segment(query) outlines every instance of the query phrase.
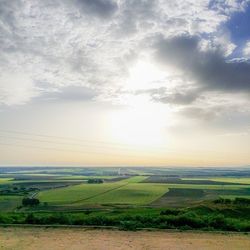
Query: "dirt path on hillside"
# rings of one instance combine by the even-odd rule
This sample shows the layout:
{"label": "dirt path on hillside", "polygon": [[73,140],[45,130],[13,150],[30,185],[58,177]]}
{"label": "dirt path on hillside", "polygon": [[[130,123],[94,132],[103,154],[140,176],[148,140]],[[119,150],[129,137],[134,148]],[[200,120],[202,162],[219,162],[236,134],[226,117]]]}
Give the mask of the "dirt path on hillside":
{"label": "dirt path on hillside", "polygon": [[197,249],[202,250],[212,249],[217,250],[233,250],[237,249],[241,250],[250,249],[250,236],[241,234],[226,234],[204,233],[191,233],[154,232],[144,232],[146,231],[133,232],[102,230],[68,229],[38,228],[0,228],[0,250],[59,250],[63,249],[72,250],[80,250],[84,249],[89,250],[123,250],[127,249],[134,250],[154,250],[159,249],[170,250],[193,250]]}

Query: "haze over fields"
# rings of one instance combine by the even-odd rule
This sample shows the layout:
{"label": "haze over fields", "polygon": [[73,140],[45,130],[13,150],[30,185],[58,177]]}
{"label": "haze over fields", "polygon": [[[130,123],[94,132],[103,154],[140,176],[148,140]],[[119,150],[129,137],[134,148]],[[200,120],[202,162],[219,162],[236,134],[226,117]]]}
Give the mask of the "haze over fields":
{"label": "haze over fields", "polygon": [[250,163],[250,0],[167,0],[53,0],[0,0],[0,166],[7,166],[246,166]]}

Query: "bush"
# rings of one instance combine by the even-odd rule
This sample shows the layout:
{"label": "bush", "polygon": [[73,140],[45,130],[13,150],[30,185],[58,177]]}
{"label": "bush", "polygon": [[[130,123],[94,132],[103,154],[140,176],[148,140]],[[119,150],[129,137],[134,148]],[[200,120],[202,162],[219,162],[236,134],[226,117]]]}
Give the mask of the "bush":
{"label": "bush", "polygon": [[84,211],[84,214],[88,215],[92,213],[93,212],[89,210],[85,210],[87,211]]}
{"label": "bush", "polygon": [[231,204],[232,202],[232,200],[230,199],[219,198],[219,199],[214,200],[214,203],[217,204]]}
{"label": "bush", "polygon": [[180,213],[180,211],[176,209],[166,209],[163,211],[161,211],[160,215],[179,215]]}
{"label": "bush", "polygon": [[25,223],[30,224],[36,224],[37,222],[37,220],[33,213],[29,213],[31,214],[28,214],[25,220]]}
{"label": "bush", "polygon": [[206,225],[205,221],[201,218],[200,218],[195,214],[186,214],[188,215],[183,215],[176,217],[176,218],[173,222],[174,225],[178,227],[180,227],[187,226],[195,229],[198,228],[202,228],[206,226]]}
{"label": "bush", "polygon": [[209,218],[208,219],[208,225],[215,228],[219,228],[220,227],[224,224],[225,220],[224,216],[222,215],[215,215],[217,216],[213,216]]}
{"label": "bush", "polygon": [[2,215],[0,215],[0,223],[6,224],[11,223],[12,223],[12,222],[9,217]]}
{"label": "bush", "polygon": [[231,208],[229,214],[227,209],[223,208],[210,210],[212,209],[198,210],[195,208],[182,209],[175,212],[174,209],[165,209],[161,214],[159,210],[148,210],[140,212],[136,210],[132,214],[132,209],[124,210],[116,210],[120,212],[116,214],[109,211],[98,212],[92,211],[90,215],[86,215],[88,211],[74,213],[68,212],[28,213],[27,212],[21,213],[0,213],[0,223],[7,224],[21,223],[48,225],[62,224],[67,225],[81,225],[104,226],[116,226],[123,230],[136,230],[142,228],[168,228],[185,230],[190,229],[215,230],[234,231],[250,231],[250,221],[249,212],[250,210],[247,206],[242,209],[239,205],[232,214]]}
{"label": "bush", "polygon": [[103,183],[103,180],[101,179],[89,179],[88,182],[88,184],[99,184]]}
{"label": "bush", "polygon": [[45,224],[55,224],[68,225],[66,224],[71,225],[72,223],[72,221],[70,217],[65,214],[61,213],[57,213],[47,218],[47,223]]}

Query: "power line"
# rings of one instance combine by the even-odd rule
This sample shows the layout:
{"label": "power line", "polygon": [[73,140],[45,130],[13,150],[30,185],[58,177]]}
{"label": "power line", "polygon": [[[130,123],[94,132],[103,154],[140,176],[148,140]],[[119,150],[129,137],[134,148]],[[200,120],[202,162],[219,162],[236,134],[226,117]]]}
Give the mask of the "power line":
{"label": "power line", "polygon": [[[11,134],[15,134],[19,135],[30,136],[41,137],[41,139],[19,138],[15,136],[1,136],[0,134],[0,137],[5,138],[10,138],[18,140],[23,140],[28,141],[28,140],[36,142],[40,142],[51,143],[61,145],[67,145],[83,147],[92,147],[101,148],[120,149],[129,151],[133,151],[144,152],[149,151],[153,153],[152,150],[157,150],[158,153],[180,153],[180,151],[169,149],[162,147],[150,146],[150,148],[148,147],[144,147],[141,149],[139,149],[133,145],[127,144],[112,143],[108,142],[100,141],[91,141],[89,140],[70,137],[57,136],[42,134],[33,133],[13,130],[10,130],[0,129],[0,133]],[[187,153],[196,153],[202,150],[198,149],[194,150],[186,149],[185,148],[185,152],[182,152],[182,154]],[[206,149],[206,154],[207,152],[214,153],[218,153],[217,151],[207,150]],[[42,139],[45,138],[51,138],[51,140]],[[80,143],[71,143],[75,141],[78,142],[82,142]],[[70,143],[66,142],[62,142],[65,141],[71,141]],[[68,151],[70,150],[65,150]]]}
{"label": "power line", "polygon": [[[59,145],[74,146],[82,148],[89,148],[104,149],[124,151],[131,152],[131,151],[140,153],[145,152],[153,152],[151,153],[155,152],[151,149],[145,148],[147,149],[138,149],[140,148],[134,149],[126,147],[122,148],[123,147],[118,147],[107,145],[92,145],[75,143],[71,143],[61,142],[46,140],[36,139],[26,138],[22,138],[14,136],[6,136],[0,135],[0,138],[2,138],[20,141],[24,141],[37,142],[53,144]],[[158,151],[154,153],[166,153],[166,151]]]}
{"label": "power line", "polygon": [[[31,145],[30,146],[28,145],[8,143],[1,143],[0,141],[0,145],[7,146],[12,146],[16,147],[36,149],[47,150],[51,151],[51,150],[55,151],[64,152],[78,153],[85,154],[92,154],[105,155],[109,156],[122,157],[127,156],[123,154],[116,154],[101,152],[86,151],[74,150],[61,149],[48,147],[43,147]],[[126,155],[129,157],[135,157],[137,158],[139,156],[133,155]],[[152,158],[157,158],[159,157],[151,156],[149,157]],[[148,155],[144,156],[142,157],[148,157],[146,156]]]}
{"label": "power line", "polygon": [[[89,140],[84,139],[80,139],[71,137],[55,136],[50,135],[40,134],[25,132],[18,131],[6,130],[0,129],[1,134],[2,133],[13,134],[18,134],[28,136],[32,136],[49,138],[69,141],[73,141],[85,143],[93,144],[102,144],[107,145],[104,147],[121,148],[127,148],[131,149],[135,148],[138,149],[135,145],[125,144],[109,142]],[[160,150],[166,150],[166,148],[164,147],[150,146],[150,148],[147,146],[148,149],[153,150],[151,149]],[[77,144],[74,143],[70,145],[83,145],[81,144]],[[146,148],[142,149],[145,150],[145,149]],[[59,142],[62,143],[64,142]]]}
{"label": "power line", "polygon": [[[22,138],[14,136],[4,136],[0,135],[0,138],[13,139],[13,140],[24,141],[38,142],[54,144],[60,145],[73,146],[82,147],[84,148],[89,147],[102,148],[109,148],[113,149],[116,147],[107,145],[105,146],[96,146],[85,144],[70,143],[60,142],[46,140],[34,139],[26,138]],[[142,150],[143,149],[139,150],[138,149],[136,150],[127,148],[123,148],[122,150],[131,151],[131,150],[141,152]],[[145,151],[144,149],[143,151]]]}

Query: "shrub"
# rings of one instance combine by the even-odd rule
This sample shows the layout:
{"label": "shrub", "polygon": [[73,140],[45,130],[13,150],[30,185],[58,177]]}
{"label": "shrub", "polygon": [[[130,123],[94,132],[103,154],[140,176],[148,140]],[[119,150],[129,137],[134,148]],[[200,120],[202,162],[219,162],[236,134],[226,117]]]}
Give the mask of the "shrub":
{"label": "shrub", "polygon": [[163,211],[161,211],[160,215],[179,215],[180,213],[180,211],[176,209],[166,209]]}
{"label": "shrub", "polygon": [[33,213],[29,213],[31,214],[28,214],[25,220],[25,223],[30,224],[36,224],[37,222],[37,220]]}
{"label": "shrub", "polygon": [[219,199],[214,200],[214,203],[217,204],[231,204],[232,202],[232,200],[230,199],[219,198]]}
{"label": "shrub", "polygon": [[103,180],[101,179],[89,179],[88,182],[90,184],[99,184],[103,183]]}

